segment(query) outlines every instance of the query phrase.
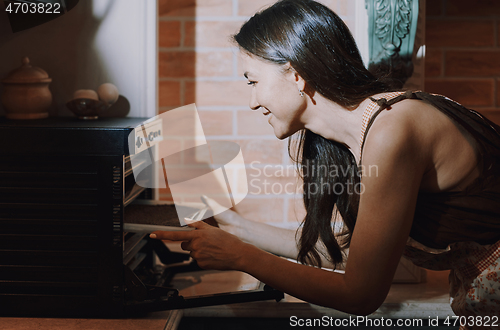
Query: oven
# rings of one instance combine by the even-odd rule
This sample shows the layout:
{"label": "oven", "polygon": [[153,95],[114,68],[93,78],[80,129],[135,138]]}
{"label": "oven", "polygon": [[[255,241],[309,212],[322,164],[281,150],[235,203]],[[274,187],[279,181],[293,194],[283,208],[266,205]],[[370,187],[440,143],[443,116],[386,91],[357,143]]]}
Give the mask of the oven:
{"label": "oven", "polygon": [[[51,118],[31,121],[0,120],[0,303],[2,316],[87,317],[122,317],[137,313],[249,301],[273,299],[280,300],[283,294],[270,288],[248,292],[226,293],[211,296],[183,298],[168,281],[178,272],[199,270],[195,262],[188,260],[188,255],[170,251],[162,242],[149,239],[145,233],[124,232],[124,223],[134,204],[149,204],[155,208],[156,203],[153,189],[140,187],[135,181],[128,151],[128,134],[137,126],[144,122],[145,118],[104,118],[94,121],[82,121],[71,118]],[[148,175],[153,179],[155,170],[152,166]]]}

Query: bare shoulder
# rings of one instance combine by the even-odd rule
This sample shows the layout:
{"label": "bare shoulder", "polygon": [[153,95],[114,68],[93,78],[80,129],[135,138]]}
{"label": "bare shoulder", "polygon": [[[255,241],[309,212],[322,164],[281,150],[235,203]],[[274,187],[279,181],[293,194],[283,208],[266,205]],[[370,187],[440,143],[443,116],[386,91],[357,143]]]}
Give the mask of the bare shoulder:
{"label": "bare shoulder", "polygon": [[431,192],[451,191],[464,189],[478,174],[478,161],[477,148],[467,133],[445,114],[431,105],[419,100],[403,100],[393,105],[391,109],[382,111],[376,119],[366,137],[365,148],[363,152],[363,162],[369,158],[370,151],[386,152],[395,149],[396,153],[414,161],[420,162],[425,171],[422,179],[421,190]]}
{"label": "bare shoulder", "polygon": [[409,136],[413,134],[423,137],[432,134],[433,130],[438,130],[448,120],[446,116],[431,105],[419,100],[406,99],[401,101],[382,111],[375,120],[371,129],[378,134],[389,134],[394,133],[402,137]]}
{"label": "bare shoulder", "polygon": [[441,118],[440,114],[431,106],[421,101],[415,100],[403,100],[391,106],[391,108],[382,111],[376,118],[373,123],[365,138],[366,139],[363,151],[363,163],[370,158],[370,154],[374,155],[381,153],[385,154],[389,153],[395,156],[407,156],[418,157],[420,161],[430,158],[429,150],[432,149],[433,137],[433,132],[437,131],[441,121],[446,118]]}

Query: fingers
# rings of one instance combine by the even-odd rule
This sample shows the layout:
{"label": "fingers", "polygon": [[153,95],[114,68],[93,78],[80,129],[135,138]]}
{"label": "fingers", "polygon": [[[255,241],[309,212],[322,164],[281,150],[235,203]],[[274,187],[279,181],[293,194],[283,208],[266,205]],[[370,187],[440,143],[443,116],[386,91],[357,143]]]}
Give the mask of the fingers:
{"label": "fingers", "polygon": [[[196,235],[195,231],[155,231],[150,234],[150,238],[155,239],[163,240],[178,241],[189,241],[193,239]],[[202,221],[196,221],[198,222],[189,223],[188,226],[197,229],[212,228],[214,227]]]}
{"label": "fingers", "polygon": [[184,251],[188,251],[191,258],[195,259],[196,261],[201,251],[195,248],[194,243],[193,241],[183,241],[181,244],[181,249]]}
{"label": "fingers", "polygon": [[165,240],[178,241],[190,241],[193,237],[193,232],[189,231],[156,231],[151,233],[149,237],[153,239]]}
{"label": "fingers", "polygon": [[191,242],[187,241],[185,241],[181,243],[181,249],[185,251],[191,251],[190,245],[191,247]]}

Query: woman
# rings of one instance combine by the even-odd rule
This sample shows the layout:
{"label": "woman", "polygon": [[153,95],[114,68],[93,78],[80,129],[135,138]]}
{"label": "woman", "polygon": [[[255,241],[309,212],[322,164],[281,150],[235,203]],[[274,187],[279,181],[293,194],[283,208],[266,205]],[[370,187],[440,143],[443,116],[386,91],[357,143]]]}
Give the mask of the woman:
{"label": "woman", "polygon": [[[284,139],[300,131],[301,139],[298,148],[304,183],[304,201],[307,212],[298,243],[293,232],[246,220],[230,210],[216,216],[220,229],[201,222],[192,224],[197,230],[186,232],[154,232],[152,238],[183,241],[182,246],[203,268],[240,270],[248,273],[273,287],[310,302],[359,315],[371,314],[382,304],[389,290],[398,262],[403,253],[420,265],[436,269],[453,269],[451,278],[454,311],[458,315],[499,315],[500,298],[499,283],[488,279],[491,286],[485,294],[471,302],[466,296],[473,290],[480,291],[472,282],[500,275],[498,262],[500,234],[500,191],[498,161],[500,153],[500,137],[497,126],[446,98],[425,93],[391,93],[390,87],[365,69],[353,38],[344,23],[331,10],[311,0],[283,0],[252,17],[234,37],[240,48],[248,82],[252,89],[250,107],[266,115],[278,139]],[[354,171],[338,171],[339,176],[310,168],[333,165],[348,168],[377,168],[376,175]],[[312,191],[326,182],[330,184],[354,185],[362,183],[361,191],[345,189],[338,195],[331,189]],[[349,252],[344,274],[304,265],[337,265],[343,262],[343,252],[349,246]],[[334,235],[332,228],[337,215],[343,219],[346,231],[341,235]],[[274,254],[298,259],[302,264],[292,263]],[[221,207],[211,200],[206,203],[214,209]]]}

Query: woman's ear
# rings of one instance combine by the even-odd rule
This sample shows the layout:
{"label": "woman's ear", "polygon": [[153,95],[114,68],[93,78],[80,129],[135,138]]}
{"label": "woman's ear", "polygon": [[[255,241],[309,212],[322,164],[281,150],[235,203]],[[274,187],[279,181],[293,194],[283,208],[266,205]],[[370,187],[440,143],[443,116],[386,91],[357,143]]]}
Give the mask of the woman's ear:
{"label": "woman's ear", "polygon": [[297,85],[298,92],[302,91],[303,92],[304,91],[306,87],[306,83],[305,81],[296,70],[292,67],[290,63],[286,63],[284,67],[286,75],[287,75],[287,79],[289,79]]}
{"label": "woman's ear", "polygon": [[295,82],[297,85],[298,90],[304,92],[306,89],[306,83],[304,79],[295,71],[294,70],[294,74]]}

